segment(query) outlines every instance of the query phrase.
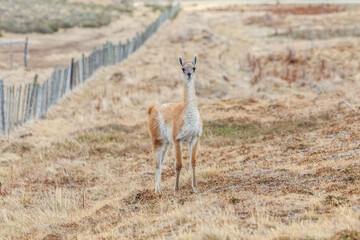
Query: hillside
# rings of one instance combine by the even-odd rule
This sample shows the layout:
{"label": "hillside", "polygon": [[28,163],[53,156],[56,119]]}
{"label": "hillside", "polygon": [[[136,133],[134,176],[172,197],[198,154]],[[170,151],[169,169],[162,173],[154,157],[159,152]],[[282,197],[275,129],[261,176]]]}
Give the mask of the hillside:
{"label": "hillside", "polygon": [[[174,20],[169,20],[135,53],[120,65],[105,68],[96,73],[93,78],[70,94],[48,112],[47,118],[17,130],[8,137],[0,140],[0,211],[0,237],[19,239],[280,239],[360,239],[360,197],[359,128],[359,79],[358,37],[354,34],[312,39],[273,35],[276,27],[278,34],[287,32],[286,24],[292,26],[292,32],[304,29],[296,29],[295,22],[307,20],[309,31],[313,31],[313,25],[324,30],[330,20],[336,22],[339,29],[354,27],[349,19],[360,11],[357,7],[333,10],[325,8],[321,14],[291,6],[278,11],[268,6],[229,6],[206,8],[188,6],[183,9]],[[194,194],[191,189],[187,150],[185,152],[179,194],[173,196],[173,185],[175,181],[174,161],[172,151],[165,161],[161,195],[154,194],[155,168],[147,126],[146,111],[149,104],[181,101],[183,92],[181,74],[177,61],[178,54],[189,61],[198,52],[197,85],[198,104],[204,124],[204,131],[198,153],[197,173],[199,194]],[[275,18],[273,25],[263,26],[262,18]]]}

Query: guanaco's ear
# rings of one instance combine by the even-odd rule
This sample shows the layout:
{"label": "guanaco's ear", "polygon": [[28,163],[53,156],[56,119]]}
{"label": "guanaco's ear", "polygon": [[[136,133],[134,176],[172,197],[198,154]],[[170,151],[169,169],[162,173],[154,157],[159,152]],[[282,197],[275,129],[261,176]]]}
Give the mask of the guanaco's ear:
{"label": "guanaco's ear", "polygon": [[180,66],[181,64],[181,68],[183,66],[184,62],[182,58],[181,57],[180,55],[178,59]]}
{"label": "guanaco's ear", "polygon": [[196,66],[198,59],[197,53],[196,55],[195,53],[194,58],[192,63],[195,67]]}

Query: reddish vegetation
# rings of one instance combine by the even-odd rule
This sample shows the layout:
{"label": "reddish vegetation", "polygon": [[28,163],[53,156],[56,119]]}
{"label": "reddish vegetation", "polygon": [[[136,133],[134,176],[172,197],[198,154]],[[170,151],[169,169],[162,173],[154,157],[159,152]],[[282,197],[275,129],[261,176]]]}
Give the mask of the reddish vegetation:
{"label": "reddish vegetation", "polygon": [[285,6],[269,7],[265,10],[276,14],[284,14],[303,15],[310,15],[323,14],[344,11],[344,9],[340,7],[332,7],[322,4],[324,5],[318,5],[298,6]]}
{"label": "reddish vegetation", "polygon": [[[280,78],[290,83],[298,81],[305,81],[301,84],[303,85],[312,81],[320,81],[326,79],[337,77],[343,79],[351,79],[355,76],[353,73],[358,71],[360,67],[358,63],[353,65],[345,64],[341,57],[341,52],[346,49],[356,53],[357,49],[356,45],[351,45],[347,46],[334,47],[327,49],[323,49],[318,51],[313,49],[297,52],[292,48],[287,48],[286,52],[277,53],[259,57],[249,54],[247,59],[250,69],[253,75],[252,83],[255,84],[265,77],[273,77]],[[334,58],[328,57],[332,55],[336,57]],[[351,60],[356,61],[357,57]]]}

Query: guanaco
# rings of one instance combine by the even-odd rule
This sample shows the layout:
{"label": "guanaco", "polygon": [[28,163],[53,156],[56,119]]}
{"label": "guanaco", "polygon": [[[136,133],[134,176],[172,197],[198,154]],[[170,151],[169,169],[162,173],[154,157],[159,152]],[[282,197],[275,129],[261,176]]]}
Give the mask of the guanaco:
{"label": "guanaco", "polygon": [[180,103],[176,103],[156,104],[152,105],[148,108],[149,128],[152,144],[152,149],[155,156],[156,165],[155,188],[156,193],[161,193],[161,173],[164,160],[166,156],[170,144],[174,144],[175,149],[176,171],[176,180],[174,190],[175,194],[179,189],[179,179],[182,166],[182,147],[184,142],[189,143],[190,166],[192,178],[192,188],[194,192],[198,192],[196,189],[196,178],[195,173],[197,148],[199,144],[199,140],[202,133],[202,124],[197,106],[195,92],[195,74],[198,58],[196,54],[195,55],[192,62],[185,63],[180,55],[178,59],[183,73],[184,89],[184,101]]}

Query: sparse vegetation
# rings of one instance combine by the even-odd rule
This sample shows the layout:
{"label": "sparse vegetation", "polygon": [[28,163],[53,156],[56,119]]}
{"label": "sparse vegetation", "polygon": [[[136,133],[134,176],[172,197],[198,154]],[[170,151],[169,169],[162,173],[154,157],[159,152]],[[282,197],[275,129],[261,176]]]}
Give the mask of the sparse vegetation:
{"label": "sparse vegetation", "polygon": [[122,6],[104,6],[92,4],[70,3],[66,1],[56,0],[52,1],[40,0],[33,0],[29,1],[25,0],[20,0],[16,1],[1,1],[0,12],[0,29],[10,32],[19,33],[28,33],[32,32],[45,33],[52,33],[57,31],[61,28],[71,28],[76,26],[81,27],[97,28],[109,24],[111,20],[119,17],[123,13],[131,12],[131,8],[124,5]]}
{"label": "sparse vegetation", "polygon": [[32,144],[27,142],[15,142],[11,144],[3,149],[4,154],[5,152],[14,153],[18,154],[22,156],[23,154],[32,151],[30,150],[36,147]]}
{"label": "sparse vegetation", "polygon": [[359,37],[360,35],[360,29],[356,26],[353,27],[343,28],[316,29],[302,29],[304,30],[296,29],[298,30],[294,29],[291,28],[284,32],[280,33],[276,33],[270,36],[279,37],[290,37],[296,39],[304,39],[308,40],[319,39],[325,39],[334,38],[349,37],[353,36],[354,37]]}
{"label": "sparse vegetation", "polygon": [[275,14],[284,15],[284,14],[295,15],[313,15],[324,14],[335,13],[340,12],[345,10],[344,7],[333,6],[326,4],[317,5],[313,4],[310,4],[306,6],[302,6],[300,5],[296,6],[292,5],[292,6],[281,5],[276,7],[270,6],[264,8],[265,11],[271,12]]}
{"label": "sparse vegetation", "polygon": [[[214,136],[223,138],[223,143],[231,145],[253,143],[264,140],[270,137],[277,136],[286,136],[295,132],[304,131],[310,132],[317,129],[321,125],[328,124],[325,122],[331,118],[328,112],[319,114],[320,115],[302,119],[278,121],[264,124],[258,122],[249,122],[247,121],[243,123],[233,122],[225,121],[227,120],[205,122],[204,127],[204,137],[206,140]],[[299,149],[304,148],[305,144],[301,144],[296,147],[289,146],[288,149],[294,148]]]}
{"label": "sparse vegetation", "polygon": [[151,8],[153,12],[158,12],[156,11],[162,12],[171,8],[171,6],[164,5],[150,4],[145,4],[145,6]]}
{"label": "sparse vegetation", "polygon": [[251,54],[248,54],[247,59],[249,68],[252,73],[252,83],[255,84],[262,80],[270,77],[282,79],[289,83],[293,83],[297,82],[303,86],[316,84],[318,82],[331,79],[354,80],[355,73],[359,67],[359,63],[355,63],[351,65],[345,64],[345,62],[336,57],[345,49],[356,52],[358,47],[355,45],[351,44],[349,45],[318,49],[317,50],[313,49],[297,51],[290,47],[286,47],[286,51],[275,53],[271,53],[266,56],[255,56]]}

